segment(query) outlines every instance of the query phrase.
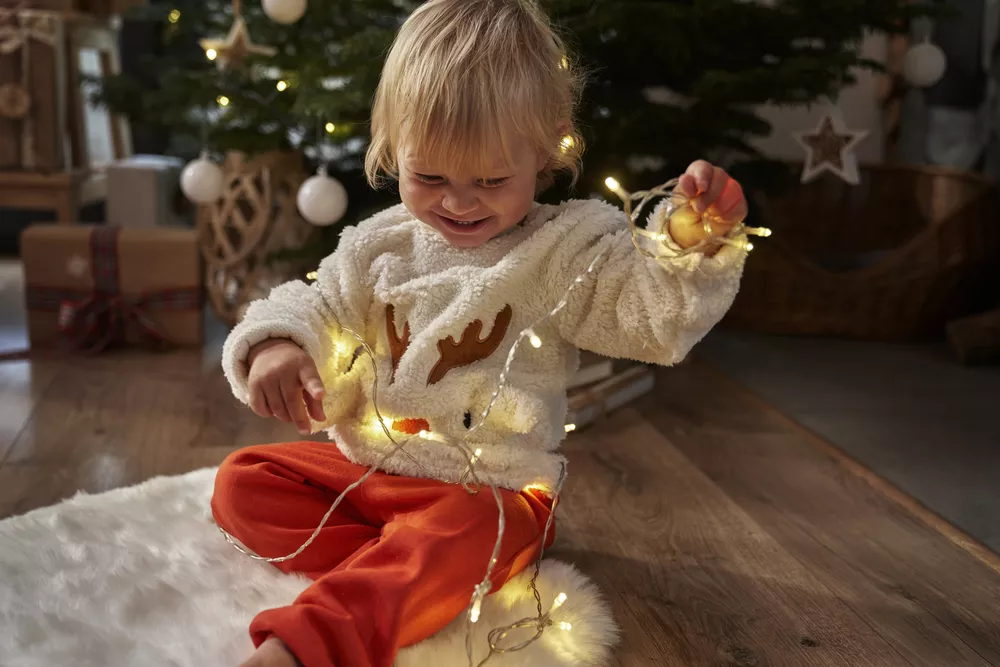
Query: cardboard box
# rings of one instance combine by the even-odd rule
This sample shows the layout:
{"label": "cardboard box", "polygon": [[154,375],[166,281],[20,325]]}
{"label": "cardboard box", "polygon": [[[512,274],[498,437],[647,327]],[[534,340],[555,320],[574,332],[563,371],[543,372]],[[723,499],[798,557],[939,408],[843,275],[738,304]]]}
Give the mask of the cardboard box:
{"label": "cardboard box", "polygon": [[122,229],[106,226],[78,225],[32,225],[21,234],[21,244],[30,340],[33,347],[45,347],[69,340],[76,348],[97,351],[114,344],[197,346],[203,341],[203,268],[195,231],[182,229]]}
{"label": "cardboard box", "polygon": [[106,212],[108,224],[122,227],[137,228],[164,226],[190,226],[179,208],[178,203],[183,196],[180,192],[180,174],[185,162],[179,158],[156,155],[139,155],[115,162],[107,167],[107,183]]}

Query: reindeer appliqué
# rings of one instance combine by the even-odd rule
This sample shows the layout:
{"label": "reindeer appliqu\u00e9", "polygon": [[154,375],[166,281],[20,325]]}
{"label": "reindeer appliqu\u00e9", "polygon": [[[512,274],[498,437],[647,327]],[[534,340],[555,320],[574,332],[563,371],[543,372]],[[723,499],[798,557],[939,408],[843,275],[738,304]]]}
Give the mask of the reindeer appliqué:
{"label": "reindeer appliqu\u00e9", "polygon": [[[506,305],[496,316],[492,330],[486,338],[481,338],[483,322],[477,319],[467,326],[457,342],[452,335],[438,341],[439,359],[430,372],[427,382],[428,386],[436,384],[452,369],[466,366],[489,357],[497,350],[506,334],[514,313],[510,305]],[[395,313],[394,305],[386,305],[386,325],[392,365],[391,384],[394,380],[399,362],[409,345],[411,333],[409,323],[405,321],[402,335],[397,331],[394,317]]]}

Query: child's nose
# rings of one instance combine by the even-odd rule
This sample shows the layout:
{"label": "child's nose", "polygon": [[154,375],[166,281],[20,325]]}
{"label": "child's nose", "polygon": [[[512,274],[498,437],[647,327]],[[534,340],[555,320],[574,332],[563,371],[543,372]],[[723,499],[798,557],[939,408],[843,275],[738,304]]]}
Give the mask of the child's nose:
{"label": "child's nose", "polygon": [[450,213],[457,216],[465,215],[475,210],[478,204],[476,197],[472,194],[457,190],[450,190],[446,192],[442,201],[442,206]]}

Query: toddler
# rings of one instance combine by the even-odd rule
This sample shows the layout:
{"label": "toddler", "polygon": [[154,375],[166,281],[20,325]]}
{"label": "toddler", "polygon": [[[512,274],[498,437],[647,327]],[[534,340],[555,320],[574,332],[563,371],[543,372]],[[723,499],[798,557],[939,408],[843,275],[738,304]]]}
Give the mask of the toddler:
{"label": "toddler", "polygon": [[[236,396],[260,415],[294,423],[303,434],[326,429],[335,443],[299,442],[242,448],[227,458],[218,472],[211,509],[218,524],[256,553],[269,558],[290,555],[309,538],[338,495],[379,462],[379,470],[347,495],[311,545],[277,567],[315,580],[291,605],[259,613],[249,628],[258,652],[244,665],[391,667],[399,648],[421,641],[444,628],[465,609],[493,554],[499,511],[492,492],[471,495],[458,482],[468,480],[469,459],[445,439],[478,451],[477,482],[500,487],[507,528],[491,581],[495,591],[536,559],[564,459],[556,452],[565,435],[566,385],[578,366],[578,348],[664,365],[676,364],[726,312],[738,288],[745,250],[719,245],[669,263],[648,259],[634,249],[624,213],[595,199],[540,206],[534,197],[559,171],[577,172],[582,141],[573,122],[579,80],[560,40],[533,0],[430,0],[416,10],[400,29],[386,61],[374,102],[366,169],[371,183],[396,180],[402,203],[344,231],[336,252],[322,262],[314,285],[290,281],[252,305],[225,343],[223,367]],[[679,182],[699,213],[711,208],[715,234],[725,233],[747,210],[739,186],[720,169],[699,160]],[[535,332],[544,344],[519,347],[507,383],[482,427],[472,428],[490,401],[516,336],[554,308],[569,286],[599,256],[592,275],[574,289],[564,310]],[[357,332],[373,348],[378,363],[379,407],[402,450],[383,460],[394,447],[373,412],[373,369],[346,330]],[[690,248],[706,238],[702,223],[672,222],[668,231],[677,245]]]}

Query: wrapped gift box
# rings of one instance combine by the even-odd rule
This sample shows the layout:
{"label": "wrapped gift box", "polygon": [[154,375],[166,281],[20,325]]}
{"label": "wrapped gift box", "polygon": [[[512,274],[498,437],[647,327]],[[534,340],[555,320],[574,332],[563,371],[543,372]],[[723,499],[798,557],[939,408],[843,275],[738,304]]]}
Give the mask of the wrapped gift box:
{"label": "wrapped gift box", "polygon": [[107,222],[112,225],[130,228],[164,226],[188,225],[177,203],[184,201],[179,188],[180,174],[185,162],[179,158],[156,155],[139,155],[115,162],[107,167],[107,191],[106,206]]}
{"label": "wrapped gift box", "polygon": [[200,345],[203,338],[203,274],[201,257],[194,230],[161,228],[155,229],[120,229],[115,227],[79,225],[35,225],[26,229],[21,235],[21,255],[24,267],[30,341],[33,347],[46,346],[65,341],[79,349],[98,351],[111,344],[173,345],[184,346]]}

